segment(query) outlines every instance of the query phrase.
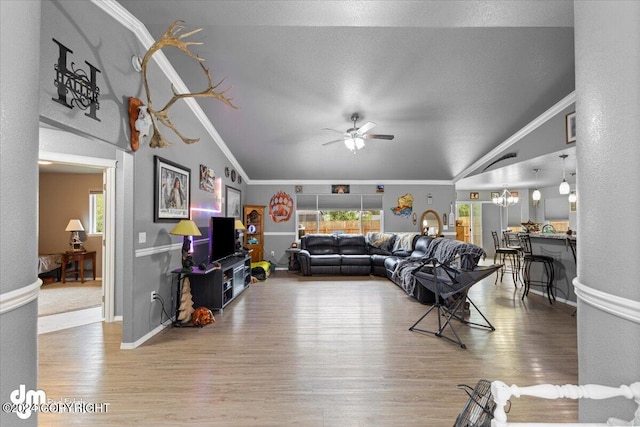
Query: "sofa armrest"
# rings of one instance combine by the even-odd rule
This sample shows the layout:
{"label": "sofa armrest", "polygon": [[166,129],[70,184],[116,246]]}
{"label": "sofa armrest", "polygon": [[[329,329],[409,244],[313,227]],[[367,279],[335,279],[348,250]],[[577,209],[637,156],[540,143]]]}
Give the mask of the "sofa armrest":
{"label": "sofa armrest", "polygon": [[300,266],[301,271],[304,276],[310,276],[311,274],[310,261],[310,255],[309,251],[305,249],[301,249],[297,255]]}

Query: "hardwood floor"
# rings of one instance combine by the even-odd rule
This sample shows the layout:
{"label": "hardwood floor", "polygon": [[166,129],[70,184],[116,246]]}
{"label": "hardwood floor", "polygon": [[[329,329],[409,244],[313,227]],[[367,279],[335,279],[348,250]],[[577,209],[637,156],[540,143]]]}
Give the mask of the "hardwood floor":
{"label": "hardwood floor", "polygon": [[[39,336],[39,386],[50,399],[74,398],[93,403],[109,403],[108,413],[84,414],[39,414],[40,426],[98,425],[317,426],[452,426],[468,398],[457,384],[475,385],[479,379],[499,380],[523,386],[545,383],[577,384],[577,346],[574,307],[558,303],[550,305],[544,297],[531,294],[523,303],[520,286],[516,291],[508,278],[494,286],[494,275],[471,288],[470,296],[497,329],[493,332],[457,323],[453,324],[467,349],[433,336],[407,330],[429,308],[408,298],[401,289],[382,277],[304,277],[278,270],[267,281],[254,284],[221,314],[216,313],[217,323],[201,328],[168,328],[135,350],[120,350],[121,323],[98,323]],[[552,422],[577,422],[577,402],[524,398],[513,400],[509,421]],[[435,328],[438,319],[430,314],[420,325],[425,329]]]}

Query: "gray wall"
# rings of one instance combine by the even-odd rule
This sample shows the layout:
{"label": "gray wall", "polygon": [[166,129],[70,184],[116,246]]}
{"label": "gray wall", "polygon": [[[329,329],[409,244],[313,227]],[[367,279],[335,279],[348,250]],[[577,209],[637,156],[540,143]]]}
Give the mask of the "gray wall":
{"label": "gray wall", "polygon": [[[1,125],[0,140],[0,168],[2,175],[0,182],[0,287],[0,334],[1,338],[0,355],[0,394],[2,403],[9,402],[10,393],[25,384],[26,390],[37,390],[37,292],[41,283],[37,277],[37,204],[38,174],[37,168],[38,146],[38,84],[37,71],[40,67],[39,42],[41,9],[40,2],[4,2],[0,3],[0,29],[0,94]],[[37,426],[37,414],[33,414],[26,420],[20,421],[15,414],[2,411],[0,415],[0,425],[14,425]]]}
{"label": "gray wall", "polygon": [[[577,184],[580,189],[578,215],[578,277],[574,282],[578,296],[577,310],[579,382],[620,386],[640,379],[640,314],[638,308],[640,304],[640,265],[636,259],[640,249],[638,213],[640,209],[640,199],[635,196],[640,177],[638,162],[640,158],[640,64],[637,57],[640,50],[640,2],[587,2],[575,1],[574,6],[575,28],[577,143]],[[607,421],[601,414],[610,414],[625,420],[631,420],[638,405],[631,400],[623,399],[601,401],[583,399],[580,403],[580,422]]]}

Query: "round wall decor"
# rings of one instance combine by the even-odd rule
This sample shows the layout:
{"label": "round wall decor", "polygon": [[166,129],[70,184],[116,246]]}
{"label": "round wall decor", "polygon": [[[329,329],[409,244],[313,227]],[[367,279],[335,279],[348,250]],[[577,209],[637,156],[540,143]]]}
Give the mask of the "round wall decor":
{"label": "round wall decor", "polygon": [[231,178],[232,182],[235,182],[236,180],[236,172],[237,171],[233,170],[231,172]]}
{"label": "round wall decor", "polygon": [[293,200],[286,192],[280,191],[273,196],[270,201],[269,206],[269,214],[271,218],[274,222],[279,222],[288,221],[291,217],[293,210]]}
{"label": "round wall decor", "polygon": [[229,167],[225,167],[224,174],[225,172],[225,177],[227,177],[227,179],[230,175],[230,172]]}

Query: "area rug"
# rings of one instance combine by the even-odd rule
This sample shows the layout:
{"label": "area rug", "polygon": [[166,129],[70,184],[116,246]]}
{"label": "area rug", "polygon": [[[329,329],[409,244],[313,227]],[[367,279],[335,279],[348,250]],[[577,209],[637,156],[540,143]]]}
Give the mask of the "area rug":
{"label": "area rug", "polygon": [[85,281],[84,283],[74,282],[43,284],[38,297],[38,316],[44,316],[99,306],[102,304],[102,281]]}

